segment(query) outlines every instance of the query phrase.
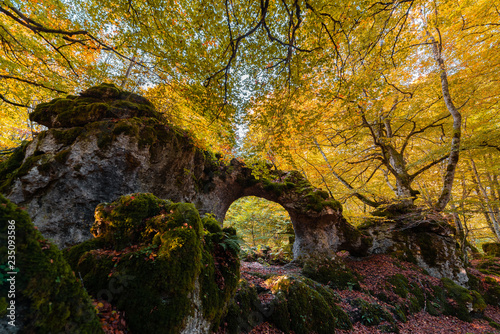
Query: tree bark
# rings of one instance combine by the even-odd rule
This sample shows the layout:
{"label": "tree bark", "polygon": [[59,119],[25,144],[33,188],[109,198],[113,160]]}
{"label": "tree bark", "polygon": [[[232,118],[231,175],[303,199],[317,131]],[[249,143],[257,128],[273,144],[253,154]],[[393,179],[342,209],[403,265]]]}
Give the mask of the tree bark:
{"label": "tree bark", "polygon": [[435,209],[442,212],[450,200],[457,165],[459,158],[459,154],[461,138],[461,127],[462,121],[460,113],[453,103],[449,89],[448,77],[443,57],[441,52],[442,48],[441,42],[438,43],[428,31],[427,33],[432,43],[432,49],[434,58],[439,68],[440,72],[441,85],[443,97],[447,108],[453,119],[453,133],[449,156],[443,181],[443,185],[439,199],[435,205]]}

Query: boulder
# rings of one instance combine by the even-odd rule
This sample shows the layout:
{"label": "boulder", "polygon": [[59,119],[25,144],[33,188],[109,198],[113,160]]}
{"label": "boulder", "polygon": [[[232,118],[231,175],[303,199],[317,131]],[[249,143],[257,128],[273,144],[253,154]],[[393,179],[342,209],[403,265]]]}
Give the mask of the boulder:
{"label": "boulder", "polygon": [[207,333],[217,328],[236,289],[239,278],[238,240],[233,229],[222,229],[212,217],[202,217],[191,203],[177,203],[159,199],[151,194],[138,193],[124,196],[111,203],[102,203],[95,210],[95,222],[91,228],[95,238],[67,250],[65,255],[75,271],[81,274],[86,289],[96,298],[108,301],[124,312],[127,324],[133,333]]}
{"label": "boulder", "polygon": [[89,296],[64,258],[60,250],[42,236],[40,232],[36,230],[29,217],[28,213],[0,195],[0,264],[0,297],[0,332],[5,333],[86,333],[90,334],[105,333],[102,329]]}
{"label": "boulder", "polygon": [[391,253],[403,260],[417,264],[431,275],[437,278],[448,278],[463,286],[467,285],[468,279],[463,255],[455,237],[456,230],[442,215],[414,207],[402,212],[392,212],[384,217],[381,213],[377,219],[373,218],[368,220],[359,227],[363,234],[371,237],[372,245],[367,251],[371,254],[382,254]]}
{"label": "boulder", "polygon": [[500,257],[500,243],[492,242],[488,243],[486,243],[482,244],[482,248],[485,254],[488,255],[496,257]]}

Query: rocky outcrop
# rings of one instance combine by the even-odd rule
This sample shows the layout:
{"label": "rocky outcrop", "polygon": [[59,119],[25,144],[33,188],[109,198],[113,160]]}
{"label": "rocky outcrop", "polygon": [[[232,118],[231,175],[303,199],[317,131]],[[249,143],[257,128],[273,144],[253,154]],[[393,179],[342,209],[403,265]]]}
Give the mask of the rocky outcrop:
{"label": "rocky outcrop", "polygon": [[388,214],[377,219],[372,219],[360,226],[360,230],[372,239],[372,244],[368,250],[369,254],[384,254],[391,253],[403,260],[417,264],[432,276],[439,278],[448,278],[463,286],[467,286],[468,280],[464,259],[455,237],[456,231],[442,215],[411,207],[409,211]]}
{"label": "rocky outcrop", "polygon": [[364,237],[343,218],[341,205],[325,192],[315,188],[297,172],[285,172],[269,169],[267,177],[256,179],[251,168],[234,159],[228,164],[221,161],[220,157],[197,147],[188,133],[166,122],[146,99],[120,90],[112,85],[103,85],[89,89],[78,96],[70,96],[39,105],[30,118],[50,128],[41,133],[31,143],[26,143],[17,150],[9,161],[0,167],[0,190],[13,201],[27,208],[39,230],[58,245],[64,247],[89,239],[94,209],[100,202],[108,202],[124,194],[144,191],[177,202],[192,202],[201,213],[212,212],[222,222],[229,207],[238,198],[252,195],[280,203],[290,214],[296,234],[294,253],[296,259],[320,255],[333,255],[338,249],[348,249],[352,254],[363,255],[370,244],[368,238]]}

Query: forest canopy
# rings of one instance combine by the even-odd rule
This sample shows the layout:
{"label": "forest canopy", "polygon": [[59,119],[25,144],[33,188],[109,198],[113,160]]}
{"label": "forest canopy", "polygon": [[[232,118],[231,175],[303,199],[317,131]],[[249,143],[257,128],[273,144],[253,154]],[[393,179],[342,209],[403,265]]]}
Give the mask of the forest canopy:
{"label": "forest canopy", "polygon": [[102,1],[4,0],[0,2],[0,147],[5,153],[42,129],[28,121],[28,115],[36,105],[58,96],[77,93],[92,85],[107,82],[147,96],[171,122],[191,130],[197,137],[199,145],[254,163],[270,162],[279,170],[297,170],[343,203],[346,215],[352,219],[396,200],[407,204],[425,206],[451,214],[459,231],[477,238],[500,239],[500,185],[499,181],[500,121],[499,101],[500,85],[500,2],[487,0],[471,1],[386,1],[262,0],[258,1],[106,0]]}

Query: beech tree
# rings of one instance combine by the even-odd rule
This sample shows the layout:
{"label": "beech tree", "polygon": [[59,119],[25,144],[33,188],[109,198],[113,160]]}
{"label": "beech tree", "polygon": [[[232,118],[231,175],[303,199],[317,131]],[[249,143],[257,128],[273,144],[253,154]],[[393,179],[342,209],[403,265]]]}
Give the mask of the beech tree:
{"label": "beech tree", "polygon": [[192,128],[211,145],[230,153],[235,144],[236,126],[246,126],[249,130],[245,139],[249,153],[272,161],[277,167],[298,169],[336,197],[375,207],[394,199],[408,204],[424,202],[442,211],[451,198],[457,167],[464,171],[459,159],[461,152],[486,148],[496,151],[500,144],[498,137],[498,92],[499,66],[498,41],[500,22],[496,3],[484,0],[458,3],[445,0],[432,2],[409,0],[384,2],[356,1],[291,0],[246,2],[230,0],[220,2],[159,0],[148,1],[120,0],[69,2],[46,0],[40,2],[3,0],[0,4],[1,67],[0,71],[2,106],[20,108],[63,93],[74,93],[84,86],[103,81],[113,81],[123,87],[143,90],[173,122]]}

